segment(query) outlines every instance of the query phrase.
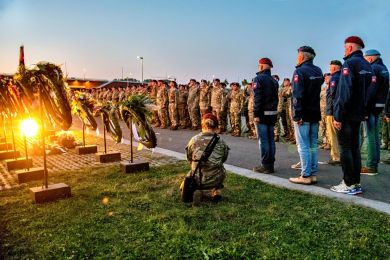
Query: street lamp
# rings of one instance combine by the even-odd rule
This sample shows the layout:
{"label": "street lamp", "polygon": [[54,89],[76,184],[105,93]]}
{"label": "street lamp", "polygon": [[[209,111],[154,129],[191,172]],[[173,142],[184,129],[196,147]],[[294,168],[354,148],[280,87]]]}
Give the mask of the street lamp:
{"label": "street lamp", "polygon": [[144,81],[143,74],[143,62],[144,58],[141,56],[137,56],[137,59],[141,60],[141,70],[142,76],[141,74],[142,81],[142,85]]}

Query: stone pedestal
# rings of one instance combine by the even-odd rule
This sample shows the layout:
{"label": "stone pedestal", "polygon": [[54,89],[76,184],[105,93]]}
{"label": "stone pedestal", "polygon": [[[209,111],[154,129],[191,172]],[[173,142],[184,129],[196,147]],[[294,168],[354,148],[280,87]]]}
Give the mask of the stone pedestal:
{"label": "stone pedestal", "polygon": [[105,163],[121,161],[121,153],[119,152],[110,152],[106,153],[96,153],[96,160],[101,163]]}
{"label": "stone pedestal", "polygon": [[14,148],[13,147],[12,143],[0,143],[0,151],[10,150]]}
{"label": "stone pedestal", "polygon": [[93,153],[97,153],[97,145],[88,145],[84,146],[76,146],[76,153],[79,155],[89,154]]}
{"label": "stone pedestal", "polygon": [[5,160],[5,163],[8,171],[21,169],[30,168],[32,167],[33,163],[32,164],[32,160],[30,157],[27,161],[25,157],[20,157],[16,159],[11,159]]}
{"label": "stone pedestal", "polygon": [[10,151],[0,151],[0,160],[3,160],[16,158],[20,157],[20,152],[18,151],[12,150],[8,150]]}
{"label": "stone pedestal", "polygon": [[25,169],[26,170],[19,170],[15,172],[17,175],[19,184],[29,182],[31,181],[42,180],[44,176],[44,168],[42,167],[37,167],[35,168],[30,168],[29,170]]}
{"label": "stone pedestal", "polygon": [[122,161],[120,164],[120,170],[124,173],[132,173],[144,171],[148,171],[149,169],[149,162],[144,161],[140,160],[134,160],[133,163],[126,161]]}
{"label": "stone pedestal", "polygon": [[61,183],[56,184],[48,185],[48,188],[44,187],[36,187],[30,188],[30,195],[32,199],[33,203],[43,203],[53,201],[64,198],[68,198],[71,197],[71,188],[67,184]]}

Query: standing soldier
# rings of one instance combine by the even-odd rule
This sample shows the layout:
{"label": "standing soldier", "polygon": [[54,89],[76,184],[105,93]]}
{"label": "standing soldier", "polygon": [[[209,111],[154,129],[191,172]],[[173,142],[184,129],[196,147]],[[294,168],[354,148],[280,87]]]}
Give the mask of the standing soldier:
{"label": "standing soldier", "polygon": [[177,85],[175,81],[170,81],[169,84],[169,91],[168,95],[169,103],[169,117],[171,124],[171,130],[177,130],[178,128],[178,115],[177,111],[178,95]]}
{"label": "standing soldier", "polygon": [[343,179],[340,184],[330,188],[332,191],[352,195],[363,193],[360,182],[361,160],[359,137],[361,122],[365,120],[366,114],[369,89],[373,79],[374,74],[370,64],[364,59],[362,51],[364,44],[360,37],[352,36],[346,39],[344,43],[345,55],[340,78],[335,97],[334,110],[334,126],[337,130],[337,137],[339,143],[343,175]]}
{"label": "standing soldier", "polygon": [[242,107],[243,115],[244,115],[247,129],[246,133],[250,131],[250,125],[248,111],[248,103],[250,92],[251,84],[248,84],[246,80],[245,79],[242,83],[244,87],[243,98],[243,103]]}
{"label": "standing soldier", "polygon": [[196,83],[196,79],[191,79],[188,85],[190,86],[187,103],[189,116],[190,116],[192,126],[191,129],[194,130],[199,130],[200,128],[199,99],[199,88]]}
{"label": "standing soldier", "polygon": [[[150,86],[149,87],[149,97],[152,103],[152,104],[156,105],[156,100],[158,87],[157,84],[158,84],[156,80],[153,80],[149,82]],[[158,114],[158,111],[156,110],[155,109],[152,113],[152,124],[159,125],[160,125]]]}
{"label": "standing soldier", "polygon": [[382,112],[384,108],[389,87],[389,73],[387,68],[380,57],[381,55],[379,51],[371,49],[365,52],[365,59],[370,63],[374,73],[372,80],[372,86],[370,90],[370,102],[367,107],[368,115],[368,119],[364,122],[366,130],[368,144],[366,164],[364,168],[363,166],[360,173],[364,174],[373,175],[378,173],[378,165],[380,161],[380,148],[379,125],[379,116]]}
{"label": "standing soldier", "polygon": [[230,118],[229,112],[230,114],[229,107],[229,102],[227,98],[229,92],[226,88],[226,84],[225,83],[221,83],[222,89],[222,111],[221,115],[222,123],[221,121],[222,126],[221,133],[225,132],[227,129],[228,117]]}
{"label": "standing soldier", "polygon": [[241,113],[243,101],[243,95],[240,90],[239,88],[239,84],[237,83],[232,83],[231,85],[232,89],[228,96],[228,99],[230,103],[230,117],[231,121],[230,122],[232,129],[231,135],[234,136],[240,136],[241,132]]}
{"label": "standing soldier", "polygon": [[275,149],[274,132],[274,126],[276,122],[278,111],[277,113],[278,99],[278,83],[271,75],[271,69],[273,66],[272,61],[268,58],[261,58],[259,61],[259,71],[254,81],[254,110],[257,133],[261,154],[261,166],[253,168],[253,171],[260,173],[274,173],[274,166],[276,147]]}
{"label": "standing soldier", "polygon": [[201,117],[208,112],[211,112],[207,110],[209,110],[211,103],[211,95],[210,88],[207,83],[206,80],[202,79],[200,85],[199,104],[200,109]]}
{"label": "standing soldier", "polygon": [[340,158],[339,145],[337,139],[337,135],[336,130],[333,125],[333,110],[335,94],[337,90],[338,84],[340,77],[340,71],[342,66],[341,62],[337,60],[333,60],[330,64],[330,70],[331,76],[328,87],[326,97],[326,121],[327,135],[329,139],[331,148],[330,155],[331,159],[327,163],[331,165],[336,165],[340,164]]}
{"label": "standing soldier", "polygon": [[217,133],[220,133],[225,131],[222,124],[222,120],[223,114],[222,116],[223,110],[223,90],[219,79],[214,79],[213,82],[213,87],[211,91],[211,101],[212,113],[217,117],[219,126],[218,125]]}
{"label": "standing soldier", "polygon": [[119,90],[117,88],[113,88],[112,94],[111,101],[116,102],[120,101],[119,100]]}
{"label": "standing soldier", "polygon": [[251,139],[257,139],[257,135],[255,127],[254,118],[254,98],[253,83],[248,83],[247,86],[248,92],[249,90],[248,104],[248,108],[249,126],[249,134],[248,138]]}
{"label": "standing soldier", "polygon": [[297,139],[297,143],[301,167],[302,168],[300,176],[295,178],[289,178],[290,183],[303,184],[309,185],[317,182],[318,160],[318,123],[321,119],[320,98],[321,87],[324,81],[323,75],[321,69],[313,64],[313,60],[316,54],[314,50],[308,46],[303,46],[298,49],[297,65],[293,77],[293,113],[294,127]]}
{"label": "standing soldier", "polygon": [[180,127],[179,125],[179,129],[185,129],[189,125],[187,112],[188,112],[187,106],[188,92],[184,85],[180,85],[179,88],[177,105],[179,121]]}
{"label": "standing soldier", "polygon": [[327,137],[326,127],[327,129],[326,120],[326,109],[327,91],[329,87],[330,75],[330,73],[325,73],[324,75],[325,81],[320,93],[320,102],[321,116],[321,120],[319,126],[319,139],[322,144],[320,148],[324,149],[329,150],[331,149],[328,136]]}
{"label": "standing soldier", "polygon": [[[281,131],[281,124],[282,126],[281,118],[282,120],[283,102],[282,94],[283,88],[283,84],[278,90],[278,104],[277,109],[278,113],[274,131],[274,138],[275,142],[279,142],[280,138],[279,138]],[[283,130],[285,131],[286,128],[285,128],[283,124]]]}
{"label": "standing soldier", "polygon": [[169,100],[168,99],[168,94],[166,84],[164,81],[159,80],[159,88],[157,92],[156,99],[156,104],[158,108],[158,113],[159,121],[161,124],[159,126],[164,129],[167,128],[168,122],[168,110],[167,112]]}

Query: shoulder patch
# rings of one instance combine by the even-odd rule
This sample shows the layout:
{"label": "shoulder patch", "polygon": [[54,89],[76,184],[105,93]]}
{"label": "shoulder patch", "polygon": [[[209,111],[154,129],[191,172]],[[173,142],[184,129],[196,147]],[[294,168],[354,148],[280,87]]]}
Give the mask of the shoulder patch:
{"label": "shoulder patch", "polygon": [[253,89],[256,89],[257,85],[257,83],[255,81],[252,86]]}
{"label": "shoulder patch", "polygon": [[299,77],[296,73],[296,75],[294,75],[294,77],[293,81],[296,83],[298,83],[299,79]]}
{"label": "shoulder patch", "polygon": [[348,76],[349,75],[349,71],[348,68],[343,68],[342,72],[343,76]]}
{"label": "shoulder patch", "polygon": [[335,87],[336,83],[335,81],[331,81],[330,85],[331,87]]}
{"label": "shoulder patch", "polygon": [[377,80],[376,76],[372,76],[372,83],[376,83],[377,81]]}

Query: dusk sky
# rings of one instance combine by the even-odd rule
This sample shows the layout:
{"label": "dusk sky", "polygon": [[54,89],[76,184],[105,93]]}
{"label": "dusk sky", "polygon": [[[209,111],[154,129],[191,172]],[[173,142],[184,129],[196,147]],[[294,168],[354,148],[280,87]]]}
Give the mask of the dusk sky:
{"label": "dusk sky", "polygon": [[273,74],[278,74],[282,77],[291,77],[296,62],[297,48],[303,45],[311,45],[318,54],[314,61],[327,73],[330,60],[343,58],[343,41],[349,35],[359,35],[364,41],[367,49],[375,48],[382,52],[385,64],[390,65],[390,0],[329,0],[325,1],[305,0],[251,0],[233,1],[211,0],[141,0],[137,1],[48,0],[0,0],[0,73],[13,73],[17,70],[19,46],[24,43],[26,64],[31,65],[40,61],[47,61],[59,64],[66,64],[68,77],[83,77],[83,71],[87,78],[107,79],[120,78],[123,70],[125,75],[141,79],[141,66],[136,56],[144,56],[144,78],[160,78],[168,76],[175,76],[181,84],[191,78],[202,79],[212,79],[213,75],[223,80],[227,78],[229,82],[252,78],[257,70],[257,60],[262,57],[269,57],[274,63]]}

